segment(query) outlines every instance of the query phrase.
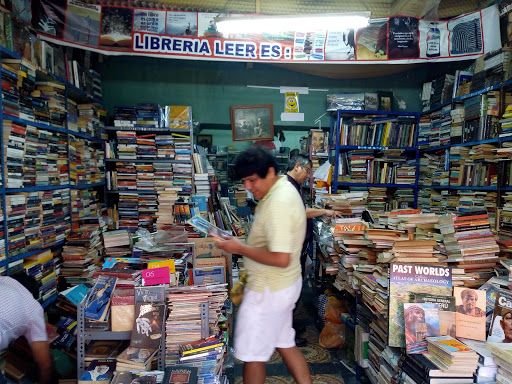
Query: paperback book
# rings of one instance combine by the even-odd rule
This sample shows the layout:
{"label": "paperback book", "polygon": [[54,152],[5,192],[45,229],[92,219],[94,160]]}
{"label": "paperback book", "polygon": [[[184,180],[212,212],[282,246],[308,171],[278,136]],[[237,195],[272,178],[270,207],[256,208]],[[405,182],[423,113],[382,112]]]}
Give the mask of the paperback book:
{"label": "paperback book", "polygon": [[455,313],[455,298],[446,296],[438,296],[426,294],[417,294],[415,302],[420,303],[434,303],[438,304],[439,310],[439,335],[449,335],[456,338]]}
{"label": "paperback book", "polygon": [[188,384],[197,383],[198,377],[198,367],[194,367],[190,366],[189,367],[171,366],[167,366],[165,369],[164,380],[163,378],[162,384]]}
{"label": "paperback book", "polygon": [[150,349],[158,349],[162,339],[164,318],[166,306],[165,304],[143,303],[139,302],[135,304],[135,316],[131,339],[131,346],[134,347]]}
{"label": "paperback book", "polygon": [[433,336],[439,336],[439,306],[435,303],[404,303],[404,319],[405,329],[406,349],[408,354],[426,353],[427,349],[427,344],[426,337]]}
{"label": "paperback book", "polygon": [[456,302],[456,337],[459,337],[483,341],[486,340],[486,294],[484,291],[471,289],[463,287],[454,287],[454,294]]}
{"label": "paperback book", "polygon": [[95,383],[98,384],[109,384],[114,374],[116,366],[116,359],[98,359],[91,362],[86,370],[80,377],[78,381],[79,384]]}
{"label": "paperback book", "polygon": [[488,336],[486,341],[500,343],[512,343],[512,292],[500,291],[497,294],[495,305]]}
{"label": "paperback book", "polygon": [[98,321],[103,321],[108,311],[109,306],[112,293],[115,288],[117,281],[116,277],[102,275],[98,277],[85,302],[84,315],[86,319]]}

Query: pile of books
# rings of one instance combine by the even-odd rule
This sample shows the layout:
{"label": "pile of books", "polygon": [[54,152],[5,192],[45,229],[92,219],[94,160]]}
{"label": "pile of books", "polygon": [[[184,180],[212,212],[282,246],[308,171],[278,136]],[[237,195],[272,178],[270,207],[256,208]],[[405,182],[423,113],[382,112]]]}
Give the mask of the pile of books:
{"label": "pile of books", "polygon": [[215,337],[212,337],[207,339],[203,339],[189,343],[180,345],[179,350],[179,359],[176,364],[176,367],[196,367],[197,371],[198,381],[206,383],[220,383],[220,378],[222,374],[222,370],[226,348],[225,342]]}

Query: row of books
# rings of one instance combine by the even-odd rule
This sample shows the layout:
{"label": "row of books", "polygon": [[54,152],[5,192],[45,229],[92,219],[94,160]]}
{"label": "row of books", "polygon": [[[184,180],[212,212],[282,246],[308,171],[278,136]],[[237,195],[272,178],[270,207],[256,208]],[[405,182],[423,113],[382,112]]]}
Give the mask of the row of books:
{"label": "row of books", "polygon": [[130,128],[142,130],[149,130],[162,128],[190,130],[191,112],[190,106],[164,106],[154,103],[140,103],[135,106],[114,106],[114,126],[120,129],[126,128]]}

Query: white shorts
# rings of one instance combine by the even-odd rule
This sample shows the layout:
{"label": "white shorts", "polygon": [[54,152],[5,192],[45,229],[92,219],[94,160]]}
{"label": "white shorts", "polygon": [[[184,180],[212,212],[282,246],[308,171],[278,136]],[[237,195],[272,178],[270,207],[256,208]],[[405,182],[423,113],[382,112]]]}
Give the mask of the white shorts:
{"label": "white shorts", "polygon": [[296,282],[291,286],[276,292],[271,292],[268,288],[262,293],[246,289],[235,323],[234,345],[236,358],[245,362],[268,362],[276,348],[290,348],[295,346],[295,331],[292,326],[293,320],[293,310],[302,288],[302,278],[298,278]]}

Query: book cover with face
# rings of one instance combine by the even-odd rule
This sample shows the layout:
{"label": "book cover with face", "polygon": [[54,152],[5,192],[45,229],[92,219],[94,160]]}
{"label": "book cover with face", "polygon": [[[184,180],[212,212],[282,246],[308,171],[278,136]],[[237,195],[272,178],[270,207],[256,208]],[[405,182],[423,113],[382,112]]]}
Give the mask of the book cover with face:
{"label": "book cover with face", "polygon": [[439,305],[436,303],[404,303],[404,321],[406,345],[407,353],[412,354],[419,353],[423,353],[427,351],[427,344],[426,337],[439,336]]}
{"label": "book cover with face", "polygon": [[463,287],[454,287],[454,295],[456,302],[456,337],[461,337],[470,339],[483,341],[486,340],[486,294],[484,291],[471,289]]}
{"label": "book cover with face", "polygon": [[496,300],[488,336],[487,341],[499,343],[512,343],[512,293],[499,290]]}

